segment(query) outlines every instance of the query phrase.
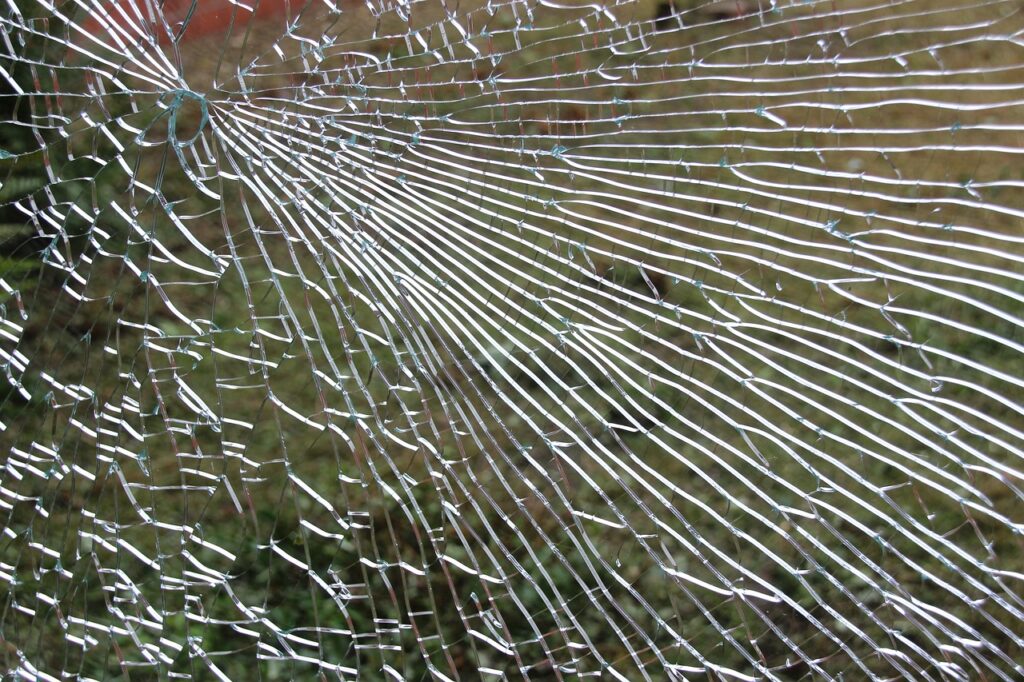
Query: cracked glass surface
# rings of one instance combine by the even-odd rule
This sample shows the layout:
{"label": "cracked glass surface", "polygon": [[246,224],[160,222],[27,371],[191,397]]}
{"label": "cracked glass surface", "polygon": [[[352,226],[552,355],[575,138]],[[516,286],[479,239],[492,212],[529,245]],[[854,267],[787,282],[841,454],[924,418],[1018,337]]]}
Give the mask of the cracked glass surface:
{"label": "cracked glass surface", "polygon": [[5,677],[27,679],[644,680],[1019,679],[1023,674],[1024,235],[1024,9],[1017,0],[425,1],[249,0],[7,0],[0,9],[0,519],[0,631]]}

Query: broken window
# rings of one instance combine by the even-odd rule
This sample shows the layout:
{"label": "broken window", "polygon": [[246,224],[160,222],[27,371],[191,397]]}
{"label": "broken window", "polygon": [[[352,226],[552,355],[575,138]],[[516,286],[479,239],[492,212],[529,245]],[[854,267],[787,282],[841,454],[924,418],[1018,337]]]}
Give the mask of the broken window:
{"label": "broken window", "polygon": [[1022,673],[1022,528],[1024,213],[1021,170],[1024,13],[1015,0],[631,0],[366,0],[61,0],[8,0],[0,14],[0,180],[0,487],[3,668],[24,679],[622,679],[1014,679]]}

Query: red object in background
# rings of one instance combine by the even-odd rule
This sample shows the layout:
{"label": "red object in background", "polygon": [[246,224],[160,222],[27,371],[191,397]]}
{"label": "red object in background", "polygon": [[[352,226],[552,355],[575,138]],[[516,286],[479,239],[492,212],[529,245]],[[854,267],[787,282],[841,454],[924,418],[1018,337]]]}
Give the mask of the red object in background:
{"label": "red object in background", "polygon": [[[117,0],[109,10],[112,21],[122,27],[136,26],[137,16],[142,15],[148,33],[154,36],[160,44],[170,44],[176,40],[185,41],[205,35],[228,32],[230,27],[234,34],[244,29],[249,22],[285,14],[291,6],[293,13],[301,9],[306,0],[200,0],[165,0],[161,6],[155,2],[151,4],[146,0]],[[89,18],[82,26],[91,35],[100,35],[107,32],[103,25],[95,18]],[[159,19],[155,22],[148,21],[150,16],[161,16],[170,28],[170,34]],[[137,29],[131,28],[130,33],[135,34]]]}

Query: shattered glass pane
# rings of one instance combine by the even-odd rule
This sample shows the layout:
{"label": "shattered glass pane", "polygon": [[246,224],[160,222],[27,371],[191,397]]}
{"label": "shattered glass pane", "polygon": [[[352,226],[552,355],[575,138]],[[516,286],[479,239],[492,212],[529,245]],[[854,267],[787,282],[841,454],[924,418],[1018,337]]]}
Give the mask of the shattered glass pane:
{"label": "shattered glass pane", "polygon": [[656,680],[713,679],[1020,679],[1024,674],[1024,401],[1024,172],[1024,10],[1018,0],[307,0],[8,0],[0,12],[0,360],[1,668],[20,679]]}

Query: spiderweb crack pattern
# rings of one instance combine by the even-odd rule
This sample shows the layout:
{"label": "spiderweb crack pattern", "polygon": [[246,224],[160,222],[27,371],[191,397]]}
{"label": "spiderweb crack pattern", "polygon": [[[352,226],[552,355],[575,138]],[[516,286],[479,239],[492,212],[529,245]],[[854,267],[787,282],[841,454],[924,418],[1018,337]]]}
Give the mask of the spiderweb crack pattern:
{"label": "spiderweb crack pattern", "polygon": [[[1021,527],[1024,246],[1020,173],[1024,12],[1011,0],[744,0],[708,3],[537,1],[255,3],[9,2],[3,12],[0,75],[5,82],[4,221],[18,224],[0,254],[0,355],[6,387],[0,398],[3,611],[0,616],[6,670],[25,679],[129,677],[321,679],[1015,679],[1024,674]],[[24,192],[15,180],[30,167],[46,177]]]}

